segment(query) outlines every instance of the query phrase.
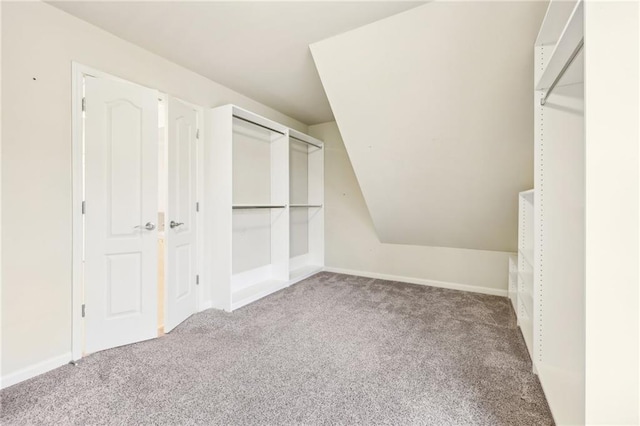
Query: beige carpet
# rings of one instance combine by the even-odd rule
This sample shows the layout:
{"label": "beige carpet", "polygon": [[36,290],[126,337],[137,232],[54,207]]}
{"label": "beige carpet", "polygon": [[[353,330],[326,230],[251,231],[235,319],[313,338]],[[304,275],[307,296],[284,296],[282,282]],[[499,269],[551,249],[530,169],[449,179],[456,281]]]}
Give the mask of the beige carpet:
{"label": "beige carpet", "polygon": [[55,424],[148,424],[291,425],[295,424],[398,425],[545,425],[553,423],[537,377],[531,373],[530,361],[507,299],[498,297],[327,273],[322,273],[232,313],[210,310],[196,315],[163,338],[105,351],[84,358],[78,367],[67,366],[1,391],[0,425]]}

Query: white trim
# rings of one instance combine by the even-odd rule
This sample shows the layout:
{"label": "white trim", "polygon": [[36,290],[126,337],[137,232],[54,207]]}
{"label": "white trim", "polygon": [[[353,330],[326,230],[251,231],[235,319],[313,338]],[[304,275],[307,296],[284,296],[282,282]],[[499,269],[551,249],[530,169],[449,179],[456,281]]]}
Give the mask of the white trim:
{"label": "white trim", "polygon": [[204,121],[204,107],[188,103],[196,109],[197,113],[197,124],[199,133],[199,137],[196,141],[196,195],[199,208],[196,214],[197,238],[196,244],[197,256],[197,268],[199,278],[197,308],[197,312],[203,311],[212,307],[212,303],[210,293],[208,301],[205,295],[205,286],[209,285],[209,282],[204,271],[204,196],[204,143],[206,137]]}
{"label": "white trim", "polygon": [[325,267],[323,271],[363,277],[409,283],[441,288],[492,295],[504,297],[508,297],[508,291],[505,289],[496,289],[492,288],[459,283],[447,282],[425,279],[378,273],[330,267]]}
{"label": "white trim", "polygon": [[[168,321],[168,293],[167,289],[168,275],[168,241],[167,237],[168,231],[168,179],[168,160],[169,144],[168,139],[169,135],[168,130],[169,95],[160,91],[158,93],[158,101],[163,104],[164,118],[163,116],[164,128],[164,140],[163,165],[165,172],[163,176],[158,175],[158,187],[163,187],[165,191],[164,198],[165,202],[162,206],[159,199],[157,211],[164,213],[162,228],[163,252],[163,281],[162,285],[163,293],[162,308],[163,312],[161,328],[158,328],[158,336],[166,332]],[[159,149],[157,154],[161,155]]]}
{"label": "white trim", "polygon": [[289,286],[297,283],[316,274],[325,270],[323,266],[317,265],[306,265],[299,268],[290,271],[290,275]]}
{"label": "white trim", "polygon": [[[286,288],[290,285],[289,281],[281,281],[276,280],[272,281],[268,281],[268,284],[265,290],[261,291],[243,299],[237,302],[231,304],[231,311],[234,311],[238,309],[263,298]],[[260,283],[256,285],[264,284],[265,283]]]}
{"label": "white trim", "polygon": [[199,308],[199,312],[200,312],[213,308],[213,304],[211,300],[206,300],[208,301],[201,301]]}
{"label": "white trim", "polygon": [[71,346],[72,360],[81,359],[83,346],[82,331],[83,324],[81,312],[81,306],[83,299],[82,290],[82,249],[83,243],[82,220],[83,183],[82,174],[82,113],[81,108],[83,95],[82,90],[84,75],[91,71],[79,64],[73,61],[72,66],[72,101],[71,105],[72,133],[72,259],[72,332]]}
{"label": "white trim", "polygon": [[1,378],[0,381],[0,390],[50,371],[69,363],[72,359],[72,353],[69,352],[62,355],[57,356],[22,369]]}
{"label": "white trim", "polygon": [[73,361],[82,358],[84,344],[83,333],[84,324],[81,313],[81,308],[84,298],[83,292],[82,263],[83,232],[82,225],[82,203],[83,199],[82,158],[82,137],[83,133],[82,122],[82,114],[83,80],[85,76],[108,79],[136,85],[137,84],[111,75],[73,61],[72,66],[72,100],[71,104],[72,136],[72,261],[72,336],[71,351]]}

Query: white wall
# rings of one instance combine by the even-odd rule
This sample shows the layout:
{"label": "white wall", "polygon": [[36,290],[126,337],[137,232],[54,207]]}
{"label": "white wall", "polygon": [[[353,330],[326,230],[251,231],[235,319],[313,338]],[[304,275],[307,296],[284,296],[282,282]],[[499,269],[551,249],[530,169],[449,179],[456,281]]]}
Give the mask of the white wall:
{"label": "white wall", "polygon": [[[325,142],[325,229],[326,265],[331,270],[392,279],[457,288],[494,294],[505,295],[507,289],[508,253],[504,252],[381,243],[378,237],[336,123],[330,122],[309,127],[309,134]],[[399,215],[397,220],[404,220],[404,215]]]}
{"label": "white wall", "polygon": [[585,418],[586,424],[619,425],[640,425],[640,326],[639,319],[640,275],[639,271],[640,245],[639,239],[640,225],[639,131],[640,111],[639,85],[640,65],[640,28],[639,7],[637,2],[585,2],[585,73],[586,207],[586,274],[585,293],[586,297]]}
{"label": "white wall", "polygon": [[71,142],[71,62],[75,61],[131,81],[163,91],[195,104],[207,107],[233,103],[304,132],[306,126],[271,109],[69,15],[49,5],[38,2],[2,3],[2,231],[2,246],[10,249],[2,251],[2,355],[1,376],[12,380],[29,373],[27,369],[40,363],[40,371],[70,359],[71,341],[71,227],[72,223],[71,200],[72,191]]}
{"label": "white wall", "polygon": [[503,251],[516,251],[518,192],[533,188],[533,44],[545,11],[546,2],[457,2],[441,1],[428,4],[311,45],[312,53],[380,239],[384,242]]}

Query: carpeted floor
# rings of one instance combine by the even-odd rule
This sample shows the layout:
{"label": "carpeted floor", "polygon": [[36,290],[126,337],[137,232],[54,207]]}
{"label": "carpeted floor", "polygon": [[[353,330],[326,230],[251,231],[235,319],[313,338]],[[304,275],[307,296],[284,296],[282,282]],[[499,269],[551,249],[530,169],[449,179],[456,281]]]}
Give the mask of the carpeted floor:
{"label": "carpeted floor", "polygon": [[232,313],[210,310],[193,316],[166,337],[90,355],[76,367],[66,366],[1,391],[0,425],[106,424],[150,424],[289,425],[293,424],[396,425],[541,425],[554,424],[538,380],[532,373],[527,351],[506,298],[328,273],[322,273]]}

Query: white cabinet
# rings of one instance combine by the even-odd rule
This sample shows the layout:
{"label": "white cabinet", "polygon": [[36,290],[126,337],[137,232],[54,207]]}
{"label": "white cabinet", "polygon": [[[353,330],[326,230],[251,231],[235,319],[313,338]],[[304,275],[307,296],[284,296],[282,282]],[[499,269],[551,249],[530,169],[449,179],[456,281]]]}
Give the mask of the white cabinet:
{"label": "white cabinet", "polygon": [[231,311],[288,286],[324,268],[323,180],[323,143],[287,127],[232,105],[228,105],[209,110],[206,120],[208,138],[205,150],[205,264],[209,265],[208,276],[212,291],[212,303],[214,307]]}

